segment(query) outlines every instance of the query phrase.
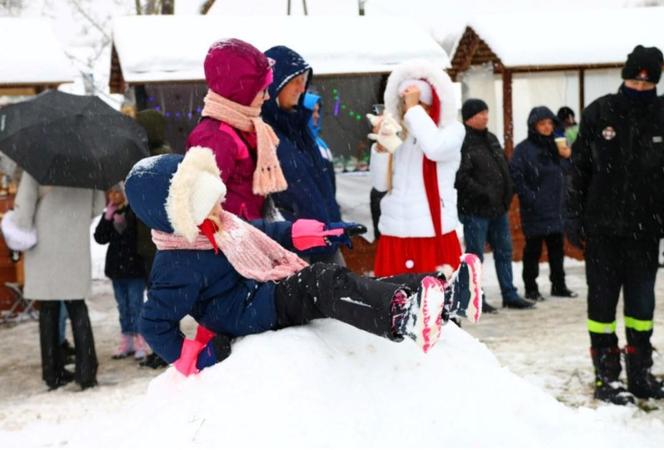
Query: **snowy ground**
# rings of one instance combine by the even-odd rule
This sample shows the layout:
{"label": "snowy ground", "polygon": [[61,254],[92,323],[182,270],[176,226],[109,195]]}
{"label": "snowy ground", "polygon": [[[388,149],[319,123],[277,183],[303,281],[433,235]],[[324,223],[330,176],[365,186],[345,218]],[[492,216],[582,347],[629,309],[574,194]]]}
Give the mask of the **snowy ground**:
{"label": "snowy ground", "polygon": [[[498,315],[486,315],[480,325],[446,326],[442,342],[428,355],[420,355],[411,343],[394,344],[331,321],[246,338],[235,344],[232,358],[186,381],[172,370],[139,369],[132,360],[112,361],[110,357],[118,330],[116,309],[108,281],[98,280],[89,304],[100,363],[98,388],[79,393],[73,385],[48,393],[41,382],[37,324],[29,321],[0,331],[0,446],[139,446],[164,447],[233,445],[282,447],[329,446],[548,446],[577,447],[618,446],[641,447],[664,446],[664,408],[657,401],[646,404],[649,414],[638,408],[599,405],[591,400],[591,371],[585,327],[585,301],[550,299],[530,311],[500,310]],[[568,284],[585,296],[583,265],[567,260]],[[489,301],[497,306],[499,295],[490,255],[484,276]],[[656,317],[655,346],[664,348],[664,315],[661,308]],[[541,292],[548,292],[547,269],[542,265]],[[656,372],[663,373],[662,355],[655,355]],[[658,298],[664,293],[664,280],[658,279]],[[520,265],[515,263],[515,274],[520,287]],[[191,321],[184,325],[191,332]]]}

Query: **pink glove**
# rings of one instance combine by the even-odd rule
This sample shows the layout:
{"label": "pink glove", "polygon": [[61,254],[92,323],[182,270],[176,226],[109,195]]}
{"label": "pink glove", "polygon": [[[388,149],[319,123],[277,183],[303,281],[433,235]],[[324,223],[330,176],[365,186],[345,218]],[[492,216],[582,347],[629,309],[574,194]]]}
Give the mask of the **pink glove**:
{"label": "pink glove", "polygon": [[208,342],[217,334],[202,326],[198,324],[196,333],[195,340],[200,343],[204,346],[208,344]]}
{"label": "pink glove", "polygon": [[105,210],[104,217],[107,221],[112,219],[115,212],[117,211],[118,207],[114,203],[110,202],[107,205]]}
{"label": "pink glove", "polygon": [[196,340],[185,339],[182,346],[180,358],[174,362],[175,368],[181,373],[186,376],[198,373],[199,371],[196,367],[198,356],[204,345]]}
{"label": "pink glove", "polygon": [[291,234],[293,245],[297,250],[306,250],[315,247],[320,247],[328,245],[325,239],[326,236],[340,236],[345,232],[341,228],[329,230],[324,230],[325,224],[315,220],[307,219],[299,219],[292,224]]}

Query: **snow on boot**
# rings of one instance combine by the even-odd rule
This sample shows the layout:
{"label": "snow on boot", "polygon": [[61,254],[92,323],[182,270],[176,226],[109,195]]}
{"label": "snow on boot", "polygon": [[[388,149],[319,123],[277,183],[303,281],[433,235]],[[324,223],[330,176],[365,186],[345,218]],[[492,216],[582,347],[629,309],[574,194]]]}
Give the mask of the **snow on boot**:
{"label": "snow on boot", "polygon": [[404,289],[396,292],[392,301],[393,310],[400,311],[392,316],[395,323],[394,328],[399,335],[408,337],[414,340],[419,347],[426,353],[434,346],[440,335],[442,324],[442,313],[445,300],[444,283],[432,276],[427,276],[422,279],[419,290],[414,294],[407,297]]}
{"label": "snow on boot", "polygon": [[450,276],[445,284],[445,303],[443,313],[443,320],[445,321],[459,317],[466,317],[470,322],[475,323],[479,321],[482,311],[482,303],[481,274],[482,264],[479,258],[473,254],[463,254],[460,259],[461,261],[458,269]]}
{"label": "snow on boot", "polygon": [[133,337],[133,345],[135,350],[134,357],[137,360],[141,361],[145,359],[149,352],[149,348],[147,344],[143,338],[140,334],[135,334]]}
{"label": "snow on boot", "polygon": [[118,346],[116,350],[112,355],[112,359],[122,359],[132,355],[135,351],[133,341],[133,336],[128,334],[122,334]]}
{"label": "snow on boot", "polygon": [[591,354],[595,370],[595,388],[594,397],[602,401],[618,405],[625,405],[635,403],[635,400],[632,394],[628,392],[623,383],[618,379],[621,371],[620,354],[620,349],[617,347],[604,347],[598,348],[592,347]]}
{"label": "snow on boot", "polygon": [[628,385],[628,389],[635,397],[643,399],[649,398],[660,399],[664,398],[664,384],[651,373],[651,368],[653,364],[652,357],[652,348],[650,345],[646,346],[626,346],[624,350]]}

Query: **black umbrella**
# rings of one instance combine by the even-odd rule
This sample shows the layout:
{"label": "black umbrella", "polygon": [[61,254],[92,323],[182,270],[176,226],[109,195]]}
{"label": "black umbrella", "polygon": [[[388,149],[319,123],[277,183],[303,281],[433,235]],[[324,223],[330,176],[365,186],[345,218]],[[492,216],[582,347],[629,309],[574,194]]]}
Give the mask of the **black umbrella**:
{"label": "black umbrella", "polygon": [[85,188],[106,189],[124,179],[133,165],[139,160],[149,155],[145,130],[132,119],[123,115],[95,96],[79,96],[56,91],[48,91],[30,100],[10,105],[0,109],[0,149],[41,184]]}

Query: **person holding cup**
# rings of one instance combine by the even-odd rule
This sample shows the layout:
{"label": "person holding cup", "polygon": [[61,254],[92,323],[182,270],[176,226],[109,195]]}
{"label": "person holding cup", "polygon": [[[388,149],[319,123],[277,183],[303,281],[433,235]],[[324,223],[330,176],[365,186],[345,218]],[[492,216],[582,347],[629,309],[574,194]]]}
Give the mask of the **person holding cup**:
{"label": "person holding cup", "polygon": [[461,246],[455,230],[458,226],[457,209],[457,194],[453,184],[461,159],[461,148],[465,135],[465,128],[457,119],[456,94],[451,81],[441,68],[424,61],[411,61],[396,68],[388,78],[384,96],[385,112],[381,117],[369,116],[375,128],[369,138],[377,142],[372,146],[370,165],[373,187],[378,191],[387,191],[380,203],[381,214],[378,225],[380,235],[375,259],[374,272],[377,277],[389,276],[406,273],[441,271],[445,266],[458,267],[461,254]]}
{"label": "person holding cup", "polygon": [[520,213],[522,229],[526,239],[523,257],[523,279],[525,287],[525,298],[541,302],[544,298],[540,293],[536,280],[539,274],[539,263],[543,242],[547,245],[551,285],[551,295],[559,297],[577,297],[576,293],[569,290],[566,285],[563,264],[564,255],[563,246],[564,214],[566,185],[565,178],[571,153],[565,141],[558,141],[554,136],[554,125],[557,118],[550,109],[544,106],[532,108],[528,120],[528,137],[516,146],[510,164],[510,172],[520,203]]}

